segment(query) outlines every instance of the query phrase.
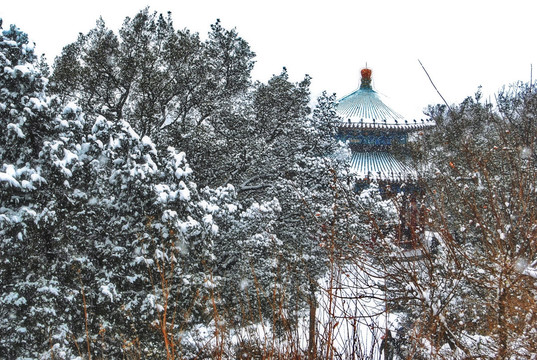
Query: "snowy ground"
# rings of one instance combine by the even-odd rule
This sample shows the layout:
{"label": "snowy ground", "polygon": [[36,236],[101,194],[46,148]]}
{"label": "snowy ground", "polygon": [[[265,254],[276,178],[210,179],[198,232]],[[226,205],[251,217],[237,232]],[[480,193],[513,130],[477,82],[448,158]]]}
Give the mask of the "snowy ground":
{"label": "snowy ground", "polygon": [[322,281],[321,285],[323,289],[319,297],[318,321],[321,344],[329,341],[329,335],[332,339],[335,358],[341,357],[348,359],[378,359],[380,355],[380,348],[383,336],[389,328],[393,328],[395,317],[387,315],[384,294],[380,290],[383,285],[383,279],[375,276],[375,272],[372,268],[365,265],[348,265],[343,268],[337,268],[333,270],[330,276]]}

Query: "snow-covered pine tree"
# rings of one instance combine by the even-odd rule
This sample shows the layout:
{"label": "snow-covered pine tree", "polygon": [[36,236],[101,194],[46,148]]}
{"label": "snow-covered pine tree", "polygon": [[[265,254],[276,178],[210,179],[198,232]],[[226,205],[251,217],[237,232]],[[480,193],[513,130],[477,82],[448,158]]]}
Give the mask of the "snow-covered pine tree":
{"label": "snow-covered pine tree", "polygon": [[[322,190],[329,178],[327,160],[319,160],[331,152],[334,142],[334,113],[326,118],[314,120],[309,116],[309,78],[296,85],[289,82],[285,71],[265,84],[251,86],[250,74],[253,54],[248,45],[236,32],[223,29],[219,22],[213,25],[207,41],[201,42],[198,36],[187,31],[173,31],[171,18],[164,20],[146,9],[125,22],[118,36],[113,35],[100,21],[97,28],[64,49],[64,54],[56,61],[53,78],[57,91],[63,96],[78,98],[85,112],[106,114],[107,109],[113,112],[111,120],[122,114],[141,135],[159,132],[157,147],[175,146],[189,154],[197,183],[204,186],[233,184],[238,193],[242,209],[248,209],[253,204],[271,203],[274,198],[286,206],[278,215],[278,229],[287,239],[282,254],[299,252],[303,255],[282,256],[300,263],[306,249],[299,250],[304,242],[309,243],[313,229],[300,226],[305,208],[300,204],[318,201],[317,192]],[[237,241],[242,242],[256,234],[246,232],[236,235],[241,228],[236,222],[230,222],[229,236],[223,235],[219,243],[222,248],[222,265],[237,262]],[[99,74],[118,74],[118,81],[100,81]],[[86,86],[90,82],[82,80],[82,73],[98,82],[100,87]],[[266,224],[268,229],[272,221],[270,216]],[[324,104],[333,103],[335,99],[329,99]],[[90,98],[95,104],[84,103]],[[132,54],[137,60],[129,60]],[[309,180],[301,179],[306,174]]]}
{"label": "snow-covered pine tree", "polygon": [[221,101],[245,90],[249,85],[253,54],[250,50],[248,44],[237,35],[236,31],[223,29],[219,22],[212,25],[207,41],[201,41],[199,35],[185,30],[174,31],[170,13],[167,17],[151,13],[147,7],[132,18],[127,17],[118,35],[106,27],[102,18],[97,22],[97,26],[85,35],[80,35],[78,40],[64,48],[61,56],[56,59],[52,78],[53,90],[64,98],[78,100],[83,110],[87,113],[127,120],[141,136],[151,136],[159,141],[157,145],[174,146],[190,153],[188,143],[195,134],[197,127],[218,108]]}
{"label": "snow-covered pine tree", "polygon": [[[92,351],[113,356],[120,355],[123,344],[137,340],[135,348],[147,356],[161,354],[166,350],[163,344],[178,340],[177,329],[188,329],[192,324],[207,321],[207,283],[211,279],[213,258],[212,239],[218,231],[211,214],[219,208],[200,198],[196,184],[191,181],[192,172],[183,153],[171,148],[159,153],[149,137],[141,137],[123,120],[113,122],[98,116],[83,146],[85,177],[93,179],[79,193],[83,211],[71,227],[69,237],[81,240],[75,243],[70,265],[79,272],[81,286],[85,287],[85,296],[92,305],[88,310],[89,327],[93,343],[99,344],[99,334],[107,332],[100,349],[96,346]],[[86,224],[82,229],[77,224]]]}
{"label": "snow-covered pine tree", "polygon": [[185,155],[171,147],[159,152],[148,136],[139,136],[125,120],[84,113],[73,103],[61,107],[59,99],[47,97],[46,80],[36,68],[33,48],[25,34],[14,26],[2,33],[0,54],[4,71],[0,76],[1,116],[0,176],[1,195],[0,224],[2,260],[0,270],[1,281],[0,310],[2,318],[0,352],[10,358],[44,356],[71,358],[80,352],[105,356],[118,356],[126,351],[140,352],[146,355],[163,353],[167,350],[163,343],[178,342],[178,329],[187,329],[193,324],[212,320],[206,301],[210,301],[209,291],[214,287],[212,275],[214,258],[212,242],[218,231],[212,214],[225,212],[227,207],[213,204],[212,200],[223,204],[233,197],[233,188],[203,189],[210,201],[200,197]]}
{"label": "snow-covered pine tree", "polygon": [[[69,120],[62,118],[58,111],[58,103],[46,97],[46,80],[37,69],[33,43],[29,42],[27,35],[13,25],[7,30],[3,30],[0,36],[0,60],[3,71],[0,75],[0,166],[0,241],[1,257],[0,276],[1,280],[0,311],[3,320],[0,329],[0,352],[10,358],[33,356],[38,352],[36,344],[45,344],[53,334],[52,326],[57,325],[56,312],[64,305],[67,295],[62,290],[61,275],[55,272],[61,240],[54,236],[54,229],[59,225],[61,218],[61,204],[65,204],[65,198],[60,190],[69,177],[72,160],[72,150],[53,140],[66,129],[76,125],[77,119]],[[47,162],[51,152],[57,152],[56,163]]]}
{"label": "snow-covered pine tree", "polygon": [[323,221],[331,212],[333,198],[330,184],[338,165],[336,159],[328,157],[338,148],[335,136],[337,118],[334,111],[334,98],[324,95],[317,100],[319,104],[312,117],[309,105],[309,77],[296,85],[289,80],[285,69],[280,75],[276,75],[266,84],[258,84],[253,95],[252,110],[243,114],[236,141],[242,141],[243,147],[235,150],[233,171],[229,176],[229,180],[236,185],[239,200],[243,209],[242,217],[230,229],[223,239],[239,239],[234,253],[228,252],[222,262],[227,265],[224,270],[242,290],[243,297],[230,299],[231,304],[238,300],[244,302],[242,308],[250,312],[245,318],[280,326],[280,330],[289,331],[294,328],[305,307],[311,302],[312,289],[317,290],[316,281],[326,270],[327,261],[326,250],[320,246]]}

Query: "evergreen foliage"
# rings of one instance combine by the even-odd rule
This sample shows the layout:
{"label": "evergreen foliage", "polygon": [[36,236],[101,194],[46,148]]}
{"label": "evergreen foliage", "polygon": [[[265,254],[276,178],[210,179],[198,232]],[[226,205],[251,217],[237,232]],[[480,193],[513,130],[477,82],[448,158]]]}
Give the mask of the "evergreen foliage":
{"label": "evergreen foliage", "polygon": [[[117,37],[100,19],[96,28],[64,48],[54,67],[50,87],[42,72],[48,69],[33,54],[26,35],[14,27],[2,34],[2,135],[7,146],[1,147],[1,184],[2,286],[1,307],[2,321],[0,352],[11,358],[34,357],[72,358],[80,352],[102,357],[136,354],[143,357],[176,354],[180,346],[182,354],[199,353],[197,333],[201,326],[218,326],[238,319],[234,310],[250,300],[256,310],[250,325],[276,317],[283,310],[274,308],[274,291],[281,292],[281,302],[304,281],[311,284],[322,275],[325,260],[317,249],[316,227],[303,213],[305,204],[319,208],[320,191],[334,161],[320,159],[336,149],[334,137],[336,122],[333,97],[323,96],[314,115],[310,117],[308,79],[292,85],[285,71],[265,84],[251,84],[252,52],[234,30],[226,30],[217,22],[203,43],[196,34],[173,30],[171,19],[144,10],[125,22]],[[299,311],[304,300],[295,296],[295,305],[284,305],[284,311]],[[185,159],[191,153],[192,169]]]}
{"label": "evergreen foliage", "polygon": [[[27,35],[14,26],[2,31],[0,41],[0,358],[231,358],[244,355],[274,357],[331,357],[357,354],[363,325],[374,339],[368,357],[380,355],[380,313],[396,323],[390,348],[398,358],[533,358],[537,349],[535,302],[536,253],[535,154],[537,97],[533,86],[519,84],[498,94],[497,107],[482,102],[479,93],[458,105],[429,107],[429,115],[438,126],[413,143],[425,199],[419,227],[424,234],[410,251],[398,245],[397,233],[402,221],[403,194],[389,196],[374,183],[358,194],[345,166],[349,150],[335,139],[339,122],[335,97],[323,93],[312,107],[309,90],[310,77],[293,84],[285,68],[265,83],[251,81],[254,53],[235,30],[227,30],[217,20],[205,40],[187,30],[175,30],[171,17],[144,10],[126,20],[116,35],[100,18],[94,28],[63,49],[50,74],[45,58],[37,59]],[[298,333],[309,316],[308,349]],[[339,329],[345,329],[347,338],[335,341]],[[289,354],[281,352],[284,345],[293,348]],[[326,309],[318,302],[328,298]]]}

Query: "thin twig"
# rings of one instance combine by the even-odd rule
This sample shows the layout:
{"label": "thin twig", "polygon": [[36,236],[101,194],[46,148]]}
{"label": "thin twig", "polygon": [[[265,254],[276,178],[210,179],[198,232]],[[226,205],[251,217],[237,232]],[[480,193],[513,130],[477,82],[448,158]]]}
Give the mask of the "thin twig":
{"label": "thin twig", "polygon": [[450,111],[452,110],[450,106],[442,95],[437,88],[431,78],[424,66],[418,58],[418,61],[429,79],[432,85],[439,95],[446,105]]}
{"label": "thin twig", "polygon": [[81,291],[83,302],[84,317],[85,323],[85,329],[87,348],[88,355],[88,359],[91,360],[91,348],[90,344],[91,342],[89,334],[88,325],[88,316],[86,299],[85,294],[84,288],[79,269],[79,273],[78,275],[81,286]]}

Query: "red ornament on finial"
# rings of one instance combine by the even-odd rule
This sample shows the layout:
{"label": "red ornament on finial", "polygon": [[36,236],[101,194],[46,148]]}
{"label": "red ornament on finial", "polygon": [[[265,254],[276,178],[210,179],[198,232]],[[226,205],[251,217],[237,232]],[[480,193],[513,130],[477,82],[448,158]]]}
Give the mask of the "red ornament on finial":
{"label": "red ornament on finial", "polygon": [[367,68],[362,69],[361,72],[361,82],[360,89],[365,89],[372,90],[371,84],[371,80],[372,70],[366,67]]}

